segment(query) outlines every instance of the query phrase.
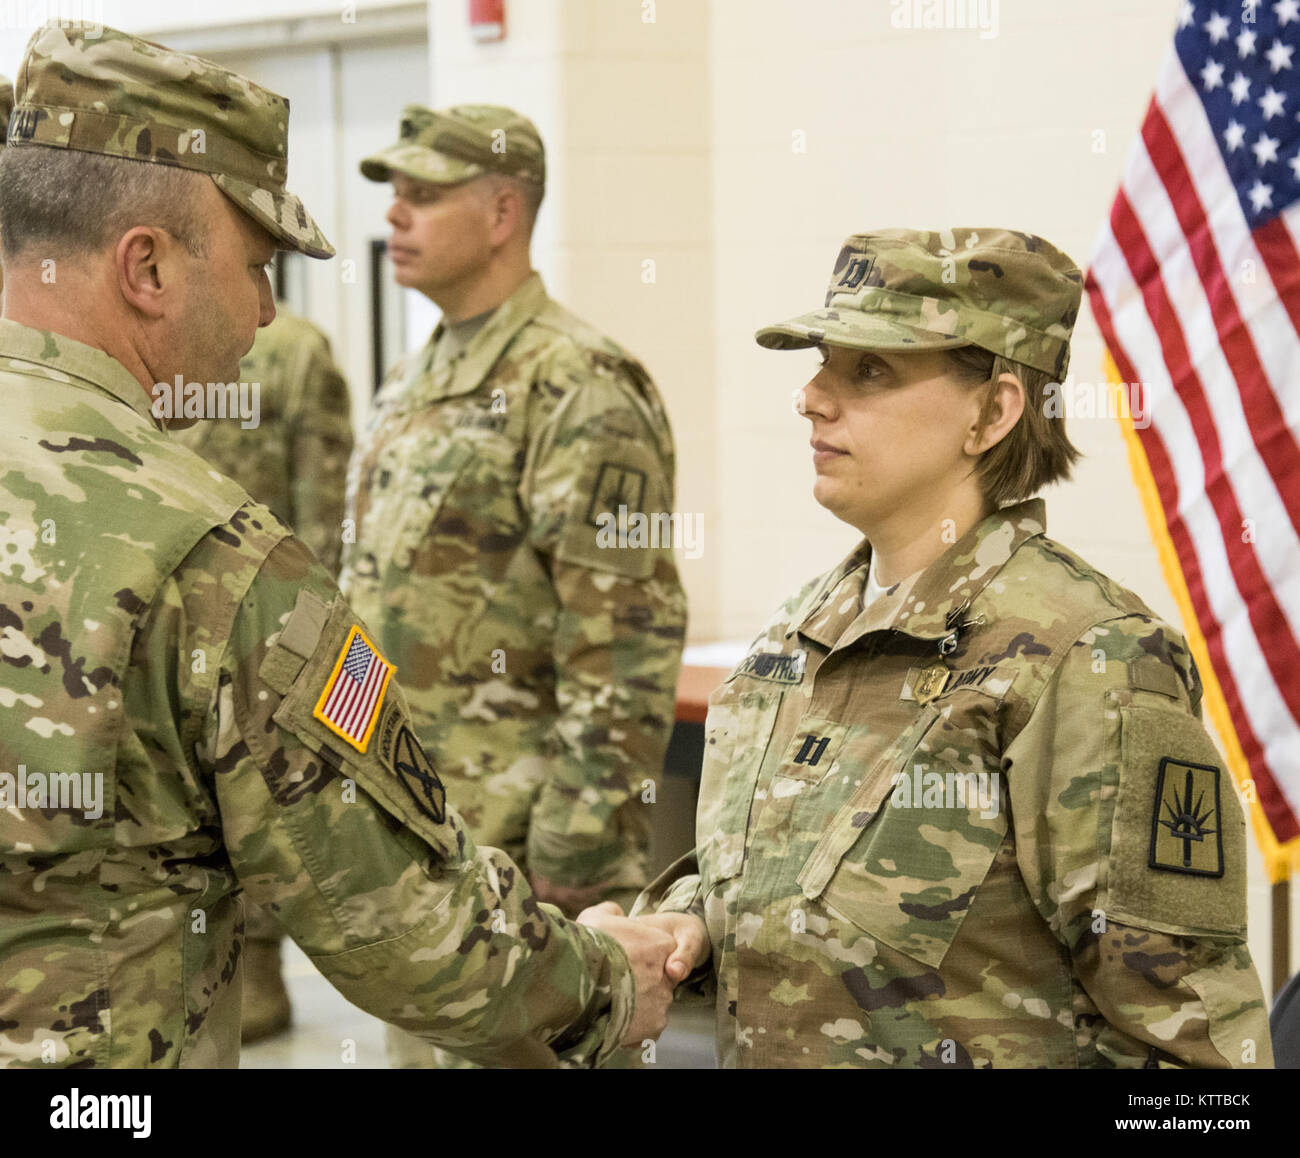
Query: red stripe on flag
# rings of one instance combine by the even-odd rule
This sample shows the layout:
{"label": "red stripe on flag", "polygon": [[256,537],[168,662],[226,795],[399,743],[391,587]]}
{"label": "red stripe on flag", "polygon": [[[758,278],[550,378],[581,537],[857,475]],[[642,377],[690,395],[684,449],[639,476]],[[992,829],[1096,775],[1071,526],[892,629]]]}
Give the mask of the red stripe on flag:
{"label": "red stripe on flag", "polygon": [[363,692],[363,709],[359,714],[358,723],[354,726],[358,740],[363,735],[373,715],[376,701],[381,687],[385,669],[384,663],[376,657],[372,657],[371,665]]}
{"label": "red stripe on flag", "polygon": [[[1173,206],[1214,317],[1218,339],[1242,399],[1242,407],[1254,444],[1286,507],[1293,527],[1300,533],[1300,474],[1293,465],[1300,460],[1300,448],[1291,434],[1253,340],[1239,312],[1207,220],[1175,138],[1159,105],[1153,100],[1141,131],[1147,150]],[[1294,270],[1288,275],[1279,270],[1279,275],[1294,281]],[[1193,423],[1200,430],[1200,414]],[[1273,256],[1281,263],[1276,247]]]}
{"label": "red stripe on flag", "polygon": [[1300,335],[1300,257],[1291,234],[1279,215],[1253,231],[1253,237],[1281,302],[1286,310],[1298,335]]}
{"label": "red stripe on flag", "polygon": [[355,713],[357,705],[362,697],[362,683],[349,672],[347,676],[349,687],[346,699],[340,706],[336,721],[345,732],[351,733],[350,725]]}
{"label": "red stripe on flag", "polygon": [[1218,435],[1200,378],[1192,365],[1179,320],[1161,279],[1158,264],[1124,191],[1120,189],[1112,213],[1112,228],[1158,334],[1164,361],[1194,428],[1204,465],[1206,490],[1220,525],[1229,564],[1238,592],[1254,592],[1254,598],[1242,600],[1274,682],[1293,715],[1300,719],[1300,650],[1253,551],[1240,538],[1245,524],[1223,466]]}
{"label": "red stripe on flag", "polygon": [[[1154,425],[1144,430],[1135,427],[1163,508],[1169,534],[1178,556],[1183,576],[1236,736],[1255,780],[1258,799],[1276,837],[1282,842],[1300,836],[1300,826],[1275,780],[1243,703],[1224,649],[1221,629],[1211,610],[1197,554],[1185,522],[1178,513],[1179,499],[1176,478],[1166,449]],[[1101,333],[1123,379],[1130,384],[1139,382],[1136,371],[1118,337],[1103,294],[1090,272],[1087,279],[1090,304]]]}
{"label": "red stripe on flag", "polygon": [[370,714],[381,664],[372,656],[368,665],[365,678],[360,686],[358,698],[349,715],[347,729],[355,738],[359,739]]}
{"label": "red stripe on flag", "polygon": [[356,683],[344,668],[340,668],[336,681],[335,688],[329,703],[326,708],[326,712],[335,723],[342,727],[342,721],[346,714],[348,706],[356,693]]}

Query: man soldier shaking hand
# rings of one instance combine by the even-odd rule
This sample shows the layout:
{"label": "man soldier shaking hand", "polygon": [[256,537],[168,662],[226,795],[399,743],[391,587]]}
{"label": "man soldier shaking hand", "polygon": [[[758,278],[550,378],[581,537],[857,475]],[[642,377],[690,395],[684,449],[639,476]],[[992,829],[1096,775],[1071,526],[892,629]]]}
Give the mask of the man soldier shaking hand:
{"label": "man soldier shaking hand", "polygon": [[573,925],[539,903],[505,854],[475,845],[422,751],[388,650],[341,597],[324,567],[273,515],[162,430],[149,400],[156,383],[231,380],[257,329],[275,316],[266,268],[278,246],[325,258],[333,252],[299,200],[285,190],[288,102],[222,67],[110,30],[49,26],[35,34],[19,74],[13,131],[0,163],[0,222],[6,283],[0,362],[7,417],[0,433],[0,794],[0,1060],[15,1066],[236,1066],[238,1058],[243,905],[238,890],[266,907],[343,995],[371,1013],[482,1061],[523,1065],[590,1065],[663,1026],[671,987],[665,968],[674,938],[612,917],[599,930]]}

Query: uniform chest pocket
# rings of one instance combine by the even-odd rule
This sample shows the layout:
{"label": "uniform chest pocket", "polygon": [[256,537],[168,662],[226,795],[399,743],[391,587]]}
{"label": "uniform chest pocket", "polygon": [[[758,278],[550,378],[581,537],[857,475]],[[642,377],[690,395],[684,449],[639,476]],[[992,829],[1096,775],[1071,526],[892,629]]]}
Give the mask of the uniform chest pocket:
{"label": "uniform chest pocket", "polygon": [[969,733],[952,727],[929,705],[896,744],[886,751],[852,799],[840,810],[797,879],[808,899],[821,898],[827,907],[877,940],[932,967],[938,967],[959,930],[1008,830],[1004,786],[998,767],[987,767]]}
{"label": "uniform chest pocket", "polygon": [[743,866],[748,825],[756,785],[783,697],[783,689],[737,675],[710,695],[697,822],[697,856],[706,885],[738,876]]}
{"label": "uniform chest pocket", "polygon": [[432,526],[456,480],[473,457],[473,445],[452,436],[419,436],[413,433],[378,458],[372,472],[363,543],[365,550],[374,555],[378,564],[408,569],[416,552],[429,536]]}

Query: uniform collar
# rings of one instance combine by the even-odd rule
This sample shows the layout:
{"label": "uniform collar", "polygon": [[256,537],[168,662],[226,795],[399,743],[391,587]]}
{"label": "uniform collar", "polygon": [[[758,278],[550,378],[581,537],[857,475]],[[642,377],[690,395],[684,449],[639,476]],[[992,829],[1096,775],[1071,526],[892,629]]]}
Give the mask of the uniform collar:
{"label": "uniform collar", "polygon": [[[103,351],[57,333],[37,329],[6,319],[0,319],[0,358],[10,360],[5,368],[21,372],[32,371],[57,381],[74,380],[115,398],[137,412],[156,428],[163,429],[151,411],[151,400],[137,379],[119,362]],[[27,364],[14,366],[13,362]]]}
{"label": "uniform collar", "polygon": [[426,378],[419,391],[423,399],[430,400],[452,397],[473,391],[486,379],[504,351],[521,329],[538,315],[549,300],[540,274],[533,272],[500,307],[457,355],[448,357],[445,343],[439,342],[447,327],[440,321],[431,337],[421,363]]}
{"label": "uniform collar", "polygon": [[1025,541],[1046,532],[1045,502],[1032,499],[997,510],[969,532],[918,576],[908,591],[895,584],[863,611],[858,600],[871,559],[871,547],[865,540],[817,586],[792,617],[787,639],[795,632],[827,648],[845,647],[873,631],[895,630],[923,640],[943,640],[979,612],[971,609],[983,590]]}

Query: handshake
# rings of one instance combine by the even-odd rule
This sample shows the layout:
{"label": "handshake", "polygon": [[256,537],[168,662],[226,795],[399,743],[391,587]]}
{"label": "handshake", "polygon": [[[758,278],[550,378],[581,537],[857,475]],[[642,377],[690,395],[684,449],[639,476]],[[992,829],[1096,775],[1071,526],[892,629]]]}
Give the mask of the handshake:
{"label": "handshake", "polygon": [[680,913],[650,913],[634,918],[626,918],[621,907],[613,902],[606,902],[584,909],[576,920],[615,938],[623,949],[633,970],[636,991],[634,1015],[622,1042],[624,1046],[638,1045],[647,1038],[658,1038],[665,1028],[675,986],[710,958],[711,947],[706,925],[698,916]]}

